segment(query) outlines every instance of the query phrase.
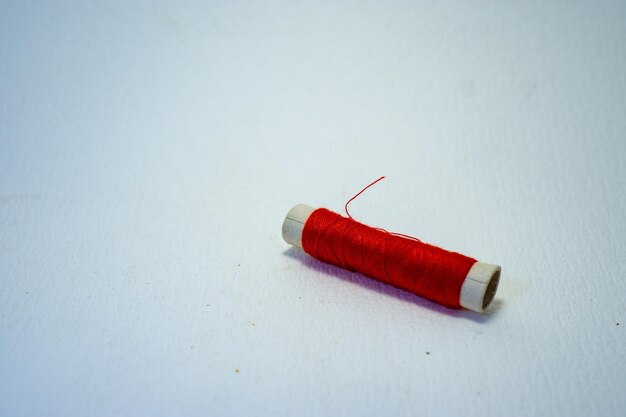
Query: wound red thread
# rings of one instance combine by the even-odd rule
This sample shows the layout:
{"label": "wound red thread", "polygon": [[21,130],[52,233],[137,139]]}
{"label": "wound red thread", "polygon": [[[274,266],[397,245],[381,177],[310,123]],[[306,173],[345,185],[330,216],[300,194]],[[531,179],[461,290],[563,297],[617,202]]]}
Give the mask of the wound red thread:
{"label": "wound red thread", "polygon": [[[382,282],[398,287],[451,308],[460,309],[460,295],[461,287],[470,269],[476,260],[467,256],[424,243],[413,237],[395,234],[360,223],[350,217],[346,218],[327,209],[321,208],[312,212],[304,226],[301,240],[304,251],[318,259],[345,269],[358,272]],[[383,176],[364,189],[361,193],[370,186],[384,178]],[[360,193],[347,202],[357,197]]]}

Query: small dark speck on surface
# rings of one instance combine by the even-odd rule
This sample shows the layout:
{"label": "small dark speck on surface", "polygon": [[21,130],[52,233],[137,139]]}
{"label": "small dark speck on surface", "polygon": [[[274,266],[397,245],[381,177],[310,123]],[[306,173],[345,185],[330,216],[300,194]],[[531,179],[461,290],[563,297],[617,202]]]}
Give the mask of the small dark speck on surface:
{"label": "small dark speck on surface", "polygon": [[241,372],[240,371],[240,369],[236,368],[235,371],[237,373]]}
{"label": "small dark speck on surface", "polygon": [[428,351],[424,353],[426,353],[426,355],[430,355],[430,352]]}
{"label": "small dark speck on surface", "polygon": [[237,267],[240,267],[241,264],[239,263],[238,262]]}

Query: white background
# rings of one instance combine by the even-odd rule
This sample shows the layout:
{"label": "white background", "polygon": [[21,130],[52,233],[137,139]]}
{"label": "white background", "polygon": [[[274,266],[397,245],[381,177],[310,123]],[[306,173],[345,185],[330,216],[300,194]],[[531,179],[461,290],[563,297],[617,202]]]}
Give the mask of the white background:
{"label": "white background", "polygon": [[[151,416],[189,415],[346,416],[626,415],[626,5],[622,2],[529,1],[359,2],[1,2],[0,7],[0,416]],[[286,211],[299,202],[341,210],[347,199],[381,174],[389,177],[352,204],[352,215],[365,223],[408,234],[503,267],[502,285],[489,315],[450,310],[311,259],[282,242],[279,230]]]}

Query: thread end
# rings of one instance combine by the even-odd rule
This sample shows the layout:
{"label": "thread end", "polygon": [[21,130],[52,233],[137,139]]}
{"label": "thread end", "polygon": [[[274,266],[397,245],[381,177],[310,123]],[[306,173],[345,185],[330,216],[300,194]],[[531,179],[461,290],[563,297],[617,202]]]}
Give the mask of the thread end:
{"label": "thread end", "polygon": [[461,306],[470,310],[481,313],[485,311],[494,299],[499,283],[501,272],[501,266],[480,262],[476,262],[471,268],[466,277],[461,289],[460,300]]}

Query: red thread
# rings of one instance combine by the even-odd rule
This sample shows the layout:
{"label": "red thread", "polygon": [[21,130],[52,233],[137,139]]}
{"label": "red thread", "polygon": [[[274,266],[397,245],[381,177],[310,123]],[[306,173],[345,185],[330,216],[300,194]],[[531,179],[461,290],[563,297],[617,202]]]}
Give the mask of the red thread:
{"label": "red thread", "polygon": [[363,189],[346,203],[345,208],[348,219],[323,207],[314,211],[305,223],[302,235],[302,246],[305,252],[318,259],[351,271],[355,271],[380,281],[403,289],[448,307],[459,309],[461,287],[470,269],[476,260],[467,256],[424,243],[411,236],[387,232],[355,221],[348,212],[347,205],[368,188],[385,177],[381,177]]}
{"label": "red thread", "polygon": [[344,209],[348,217],[348,218],[353,219],[348,210],[348,207],[350,203],[358,197],[365,191],[380,181],[385,178],[385,176],[381,176],[381,177],[371,183],[365,187],[346,202],[344,206]]}

